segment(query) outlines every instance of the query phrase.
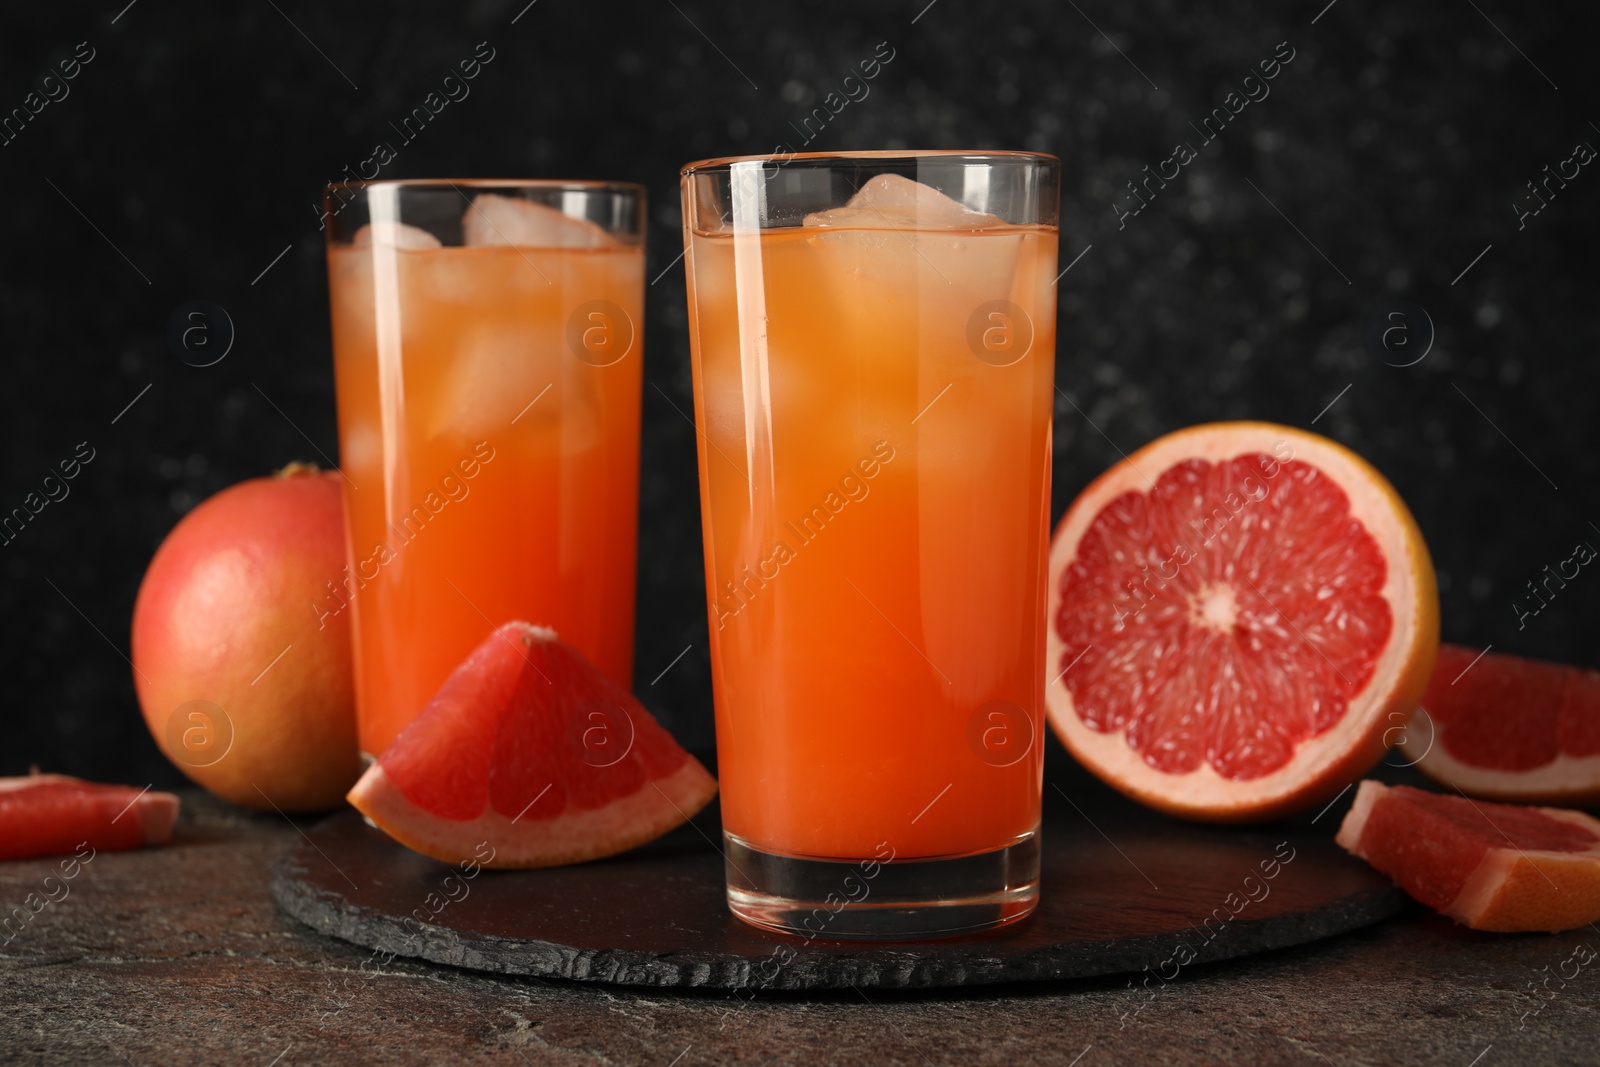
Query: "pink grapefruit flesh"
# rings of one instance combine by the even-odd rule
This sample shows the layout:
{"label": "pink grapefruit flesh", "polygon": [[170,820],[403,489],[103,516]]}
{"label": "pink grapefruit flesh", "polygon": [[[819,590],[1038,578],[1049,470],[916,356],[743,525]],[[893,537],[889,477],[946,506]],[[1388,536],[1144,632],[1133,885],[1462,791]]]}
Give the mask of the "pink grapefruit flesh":
{"label": "pink grapefruit flesh", "polygon": [[1080,495],[1058,525],[1050,556],[1046,688],[1052,724],[1065,745],[1087,767],[1122,792],[1173,814],[1210,821],[1253,821],[1321,804],[1375,764],[1414,706],[1427,680],[1437,645],[1438,611],[1433,569],[1421,533],[1391,485],[1359,456],[1316,434],[1263,423],[1220,423],[1169,433],[1111,468]]}
{"label": "pink grapefruit flesh", "polygon": [[128,786],[95,783],[57,774],[34,774],[29,776],[0,778],[0,861],[77,852],[85,845],[97,850],[121,850],[169,842],[180,808],[176,795]]}
{"label": "pink grapefruit flesh", "polygon": [[1432,680],[1422,700],[1414,735],[1423,743],[1432,742],[1416,766],[1431,777],[1470,796],[1509,801],[1582,807],[1600,804],[1600,671],[1442,644]]}
{"label": "pink grapefruit flesh", "polygon": [[1416,900],[1474,929],[1493,931],[1560,931],[1600,921],[1600,821],[1576,811],[1485,802],[1364,780],[1336,838],[1340,845],[1387,875]]}
{"label": "pink grapefruit flesh", "polygon": [[512,621],[495,630],[454,672],[422,712],[364,774],[348,796],[351,803],[381,829],[410,848],[452,864],[480,854],[484,842],[493,850],[489,867],[528,868],[583,862],[623,852],[681,825],[708,803],[716,791],[715,779],[666,732],[640,703],[547,629]]}

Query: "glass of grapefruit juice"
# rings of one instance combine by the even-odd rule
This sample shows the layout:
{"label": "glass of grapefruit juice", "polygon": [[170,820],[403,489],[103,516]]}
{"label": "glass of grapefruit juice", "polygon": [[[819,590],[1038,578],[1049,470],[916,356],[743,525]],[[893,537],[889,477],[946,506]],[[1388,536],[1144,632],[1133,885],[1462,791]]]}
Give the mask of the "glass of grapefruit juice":
{"label": "glass of grapefruit juice", "polygon": [[729,907],[741,918],[767,928],[825,938],[941,936],[993,926],[1026,916],[1037,903],[1059,163],[1043,154],[950,152],[833,154],[712,160],[682,170],[704,546]]}
{"label": "glass of grapefruit juice", "polygon": [[631,688],[643,314],[644,189],[637,185],[595,182],[442,180],[330,186],[325,198],[332,327],[349,564],[312,607],[320,619],[351,612],[360,741],[364,754],[378,755],[424,706],[456,666],[497,626],[514,618],[549,626],[621,685]]}

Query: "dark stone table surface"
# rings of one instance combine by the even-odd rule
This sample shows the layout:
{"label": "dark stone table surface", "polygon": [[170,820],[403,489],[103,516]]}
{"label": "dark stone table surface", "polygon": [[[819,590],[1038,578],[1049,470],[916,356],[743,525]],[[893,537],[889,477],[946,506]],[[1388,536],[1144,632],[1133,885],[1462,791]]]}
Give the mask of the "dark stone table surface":
{"label": "dark stone table surface", "polygon": [[[940,994],[758,995],[748,1003],[725,994],[643,991],[481,975],[398,959],[375,971],[368,951],[317,935],[275,909],[268,888],[271,863],[301,832],[281,817],[252,815],[189,791],[176,842],[164,850],[97,855],[20,933],[0,949],[0,1062],[26,1064],[510,1064],[654,1064],[681,1067],[712,1063],[1010,1064],[1014,1063],[1322,1065],[1428,1063],[1481,1067],[1503,1064],[1594,1064],[1600,1057],[1600,962],[1577,969],[1586,945],[1600,948],[1600,930],[1524,936],[1477,935],[1417,908],[1355,934],[1229,963],[1185,968],[1174,980],[1131,989],[1129,977]],[[38,890],[57,860],[0,864],[0,901],[7,911]]]}

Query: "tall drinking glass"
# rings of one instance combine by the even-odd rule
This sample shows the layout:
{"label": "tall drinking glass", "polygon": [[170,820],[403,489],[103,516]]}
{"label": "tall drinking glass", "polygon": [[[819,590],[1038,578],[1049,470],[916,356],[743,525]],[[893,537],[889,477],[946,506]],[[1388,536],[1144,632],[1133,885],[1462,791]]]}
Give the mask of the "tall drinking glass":
{"label": "tall drinking glass", "polygon": [[1037,901],[1059,164],[1049,155],[929,152],[835,154],[710,160],[682,170],[707,590],[729,906],[738,916],[763,927],[826,937],[926,937],[984,928],[1028,915]]}
{"label": "tall drinking glass", "polygon": [[644,189],[636,185],[592,182],[443,180],[330,186],[325,199],[332,323],[349,564],[313,608],[321,618],[352,612],[360,748],[377,756],[424,706],[454,668],[498,625],[515,618],[551,627],[621,685],[631,688],[643,313]]}

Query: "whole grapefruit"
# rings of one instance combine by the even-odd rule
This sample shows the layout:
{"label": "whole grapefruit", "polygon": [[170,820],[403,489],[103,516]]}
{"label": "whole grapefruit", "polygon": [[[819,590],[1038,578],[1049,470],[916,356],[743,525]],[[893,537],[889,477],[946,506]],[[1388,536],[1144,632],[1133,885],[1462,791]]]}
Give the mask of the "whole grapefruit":
{"label": "whole grapefruit", "polygon": [[134,609],[131,647],[135,686],[146,723],[162,751],[197,784],[234,803],[263,810],[314,811],[335,807],[359,774],[349,614],[327,592],[327,582],[339,582],[346,560],[340,476],[295,463],[275,475],[246,481],[214,495],[184,517],[161,544],[143,578]]}

